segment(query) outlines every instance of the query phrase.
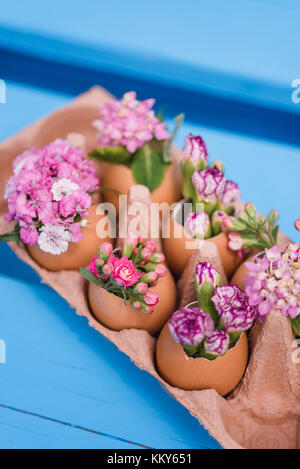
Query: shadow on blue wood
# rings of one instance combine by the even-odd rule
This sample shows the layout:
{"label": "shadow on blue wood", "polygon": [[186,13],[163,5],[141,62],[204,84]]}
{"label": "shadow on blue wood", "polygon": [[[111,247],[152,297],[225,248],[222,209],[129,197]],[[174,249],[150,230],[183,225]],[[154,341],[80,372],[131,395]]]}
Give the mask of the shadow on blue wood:
{"label": "shadow on blue wood", "polygon": [[[87,321],[77,316],[62,298],[46,286],[29,284],[1,276],[0,285],[2,297],[0,308],[1,338],[6,341],[7,353],[7,365],[0,365],[0,383],[1,391],[0,404],[96,431],[140,445],[158,448],[219,448],[218,444],[188,412],[165,392],[154,378],[139,369],[113,345],[98,333],[88,326]],[[73,445],[72,434],[64,442],[65,446]]]}

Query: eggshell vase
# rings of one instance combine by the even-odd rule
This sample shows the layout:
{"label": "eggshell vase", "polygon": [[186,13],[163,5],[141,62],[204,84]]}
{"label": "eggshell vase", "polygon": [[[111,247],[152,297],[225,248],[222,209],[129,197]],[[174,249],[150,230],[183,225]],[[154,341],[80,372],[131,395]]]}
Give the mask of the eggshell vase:
{"label": "eggshell vase", "polygon": [[[187,249],[187,243],[195,242],[195,240],[187,235],[182,225],[180,225],[175,221],[173,217],[170,217],[170,237],[166,237],[163,239],[165,255],[169,266],[172,272],[177,276],[181,274],[196,249]],[[220,234],[204,241],[207,241],[215,244],[218,249],[222,262],[226,276],[231,278],[231,276],[241,262],[237,252],[230,249],[228,245],[228,236],[224,233],[220,233]]]}
{"label": "eggshell vase", "polygon": [[157,368],[160,375],[166,382],[175,387],[185,390],[196,390],[215,389],[222,397],[233,390],[243,377],[247,365],[248,357],[248,343],[246,334],[244,333],[234,348],[230,350],[223,356],[211,361],[204,358],[191,358],[187,357],[182,346],[175,341],[169,331],[168,323],[162,330],[157,342],[156,349],[156,358]]}
{"label": "eggshell vase", "polygon": [[96,210],[97,206],[93,205],[89,210],[89,216],[85,217],[88,222],[86,227],[81,229],[84,236],[80,242],[76,243],[69,243],[69,246],[66,252],[59,255],[54,255],[41,250],[38,244],[31,246],[27,245],[27,249],[32,258],[42,267],[50,271],[77,270],[81,267],[86,267],[91,261],[96,254],[99,246],[103,242],[108,241],[113,243],[113,240],[109,237],[102,238],[97,235],[96,228],[103,215],[97,215]]}
{"label": "eggshell vase", "polygon": [[128,301],[126,306],[124,300],[117,296],[94,284],[89,283],[89,291],[88,293],[90,306],[97,320],[102,324],[112,330],[119,331],[125,329],[134,329],[147,330],[152,336],[158,333],[174,311],[176,302],[176,287],[172,276],[169,272],[165,277],[159,279],[158,284],[150,289],[159,295],[159,302],[154,308],[153,313],[149,314],[145,313],[141,310],[134,309]]}
{"label": "eggshell vase", "polygon": [[[109,190],[102,192],[103,199],[105,202],[112,203],[116,208],[116,212],[119,213],[119,194],[124,195],[128,195],[130,188],[137,184],[133,176],[131,169],[125,166],[108,163],[102,163],[101,187],[112,189],[116,192]],[[178,201],[181,195],[181,181],[175,162],[166,168],[163,183],[151,193],[152,202],[157,203],[167,202],[170,205]]]}

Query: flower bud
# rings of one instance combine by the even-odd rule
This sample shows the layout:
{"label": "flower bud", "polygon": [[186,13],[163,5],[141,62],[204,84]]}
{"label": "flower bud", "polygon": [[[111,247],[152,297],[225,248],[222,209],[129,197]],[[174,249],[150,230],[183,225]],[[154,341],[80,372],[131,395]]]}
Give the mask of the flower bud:
{"label": "flower bud", "polygon": [[148,314],[152,314],[154,310],[154,308],[153,307],[148,305],[144,303],[142,306],[142,310],[146,313]]}
{"label": "flower bud", "polygon": [[136,309],[141,309],[142,304],[141,303],[140,301],[134,301],[132,304],[132,306]]}
{"label": "flower bud", "polygon": [[149,239],[146,243],[145,247],[153,253],[155,253],[157,250],[157,245],[156,241],[150,240]]}
{"label": "flower bud", "polygon": [[297,219],[294,224],[296,229],[296,230],[300,231],[300,219]]}
{"label": "flower bud", "polygon": [[130,233],[129,233],[124,243],[123,250],[123,255],[127,257],[129,259],[132,255],[136,247],[137,247],[138,239],[136,236]]}
{"label": "flower bud", "polygon": [[233,229],[235,218],[231,216],[227,216],[223,218],[221,226],[222,230],[222,231],[227,232]]}
{"label": "flower bud", "polygon": [[191,213],[187,216],[185,223],[185,229],[188,235],[193,238],[204,239],[211,237],[211,232],[210,219],[207,213],[198,211],[197,212]]}
{"label": "flower bud", "polygon": [[151,258],[150,256],[150,261],[156,263],[161,263],[165,262],[165,255],[161,253],[154,253],[156,254],[152,254]]}
{"label": "flower bud", "polygon": [[148,260],[151,258],[152,254],[152,253],[149,249],[145,248],[141,251],[141,255],[143,259]]}
{"label": "flower bud", "polygon": [[190,133],[185,140],[185,145],[183,151],[183,155],[185,160],[190,159],[194,166],[194,170],[202,170],[206,168],[208,163],[208,154],[205,142],[204,141],[201,136],[194,136]]}
{"label": "flower bud", "polygon": [[254,218],[256,217],[256,208],[254,204],[249,202],[245,204],[245,208],[244,206],[246,212],[249,217]]}
{"label": "flower bud", "polygon": [[144,300],[147,305],[153,307],[159,303],[159,299],[158,294],[153,291],[149,290],[145,293],[144,298]]}
{"label": "flower bud", "polygon": [[112,264],[108,263],[109,264],[105,264],[102,269],[103,274],[107,276],[110,276],[114,269],[114,266]]}
{"label": "flower bud", "polygon": [[192,183],[195,188],[196,192],[196,202],[201,202],[205,204],[205,210],[209,215],[213,212],[216,206],[218,201],[221,200],[224,191],[225,185],[225,179],[224,175],[217,166],[201,171],[196,171],[192,176]]}
{"label": "flower bud", "polygon": [[160,277],[165,277],[167,274],[167,270],[166,266],[162,264],[158,264],[155,268],[155,272],[158,276],[158,277],[162,278]]}
{"label": "flower bud", "polygon": [[199,305],[202,310],[207,313],[211,316],[216,324],[218,320],[218,316],[213,304],[211,301],[211,297],[214,295],[216,287],[221,285],[222,281],[220,275],[212,265],[206,262],[201,262],[196,265],[195,270],[195,289]]}
{"label": "flower bud", "polygon": [[149,287],[147,283],[143,282],[139,282],[135,287],[135,289],[138,293],[143,294],[147,292],[145,291],[147,291]]}
{"label": "flower bud", "polygon": [[216,210],[214,213],[213,213],[211,221],[212,232],[214,236],[216,236],[221,233],[222,229],[222,223],[224,218],[228,216],[227,215],[225,212]]}
{"label": "flower bud", "polygon": [[156,281],[158,277],[157,273],[153,271],[150,271],[143,275],[140,279],[141,282],[146,282],[144,283],[150,284]]}
{"label": "flower bud", "polygon": [[98,257],[99,257],[105,261],[108,259],[111,254],[113,250],[113,248],[112,244],[108,242],[105,242],[101,244],[98,251]]}
{"label": "flower bud", "polygon": [[238,251],[243,248],[244,242],[243,238],[242,237],[239,233],[233,232],[232,232],[228,234],[229,241],[228,245],[231,250]]}

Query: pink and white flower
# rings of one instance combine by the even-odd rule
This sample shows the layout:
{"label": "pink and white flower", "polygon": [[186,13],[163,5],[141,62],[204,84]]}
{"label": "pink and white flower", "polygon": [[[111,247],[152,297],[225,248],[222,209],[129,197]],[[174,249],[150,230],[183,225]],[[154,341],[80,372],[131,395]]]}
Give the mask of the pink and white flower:
{"label": "pink and white flower", "polygon": [[207,213],[205,212],[196,211],[196,212],[191,213],[187,216],[185,224],[185,229],[190,237],[196,237],[200,239],[203,239],[208,236],[210,229],[210,219]]}
{"label": "pink and white flower", "polygon": [[203,162],[205,167],[207,166],[208,162],[208,154],[205,142],[204,141],[201,136],[194,136],[190,133],[185,140],[185,145],[183,151],[183,155],[185,159],[190,158],[196,166],[199,162]]}
{"label": "pink and white flower", "polygon": [[207,202],[215,202],[221,199],[223,195],[225,188],[225,177],[222,171],[216,166],[215,167],[206,169],[202,171],[196,171],[192,177],[192,181],[198,195],[198,199]]}
{"label": "pink and white flower", "polygon": [[64,227],[55,225],[45,225],[41,228],[41,232],[39,236],[38,241],[39,246],[42,251],[47,252],[54,255],[59,255],[67,251],[71,238],[70,234]]}
{"label": "pink and white flower", "polygon": [[114,264],[114,271],[112,272],[112,276],[116,281],[118,283],[124,286],[124,287],[128,287],[133,285],[138,282],[138,281],[142,275],[138,272],[131,260],[124,256],[120,259],[116,260]]}
{"label": "pink and white flower", "polygon": [[230,343],[230,339],[229,335],[225,332],[221,330],[216,330],[211,333],[207,335],[205,339],[204,346],[205,352],[211,355],[220,356],[224,355],[228,350],[229,348]]}
{"label": "pink and white flower", "polygon": [[60,201],[65,197],[69,196],[70,195],[75,191],[79,189],[80,189],[79,185],[66,178],[62,178],[55,182],[52,187],[51,191],[53,195],[53,200],[56,201]]}
{"label": "pink and white flower", "polygon": [[209,314],[204,312],[199,308],[182,308],[173,313],[168,324],[169,330],[175,341],[182,345],[186,345],[190,346],[200,344],[204,340],[204,336],[214,331],[214,323]]}
{"label": "pink and white flower", "polygon": [[239,187],[235,182],[228,180],[225,184],[224,192],[221,200],[224,206],[226,207],[230,206],[234,206],[235,203],[239,201],[241,197],[241,193]]}

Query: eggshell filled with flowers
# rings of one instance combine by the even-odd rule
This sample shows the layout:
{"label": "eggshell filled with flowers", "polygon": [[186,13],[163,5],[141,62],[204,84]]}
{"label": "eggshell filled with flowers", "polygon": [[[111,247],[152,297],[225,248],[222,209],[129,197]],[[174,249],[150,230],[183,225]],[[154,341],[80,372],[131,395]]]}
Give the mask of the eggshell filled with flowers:
{"label": "eggshell filled with flowers", "polygon": [[[138,184],[147,186],[151,192],[153,202],[158,203],[164,202],[171,204],[179,200],[181,180],[179,165],[171,158],[171,137],[166,128],[166,123],[157,117],[152,109],[155,99],[138,100],[135,92],[127,92],[119,101],[111,100],[101,105],[99,111],[99,119],[92,123],[97,130],[97,138],[99,146],[89,156],[103,163],[102,168],[102,175],[103,197],[106,202],[113,203],[118,211],[119,207],[118,194],[127,195],[132,185]],[[180,120],[175,128],[180,124]]]}
{"label": "eggshell filled with flowers", "polygon": [[149,290],[157,294],[159,298],[159,303],[155,305],[152,314],[145,313],[139,309],[135,309],[129,302],[125,305],[124,300],[96,285],[91,283],[89,285],[89,303],[94,315],[100,323],[112,330],[119,331],[125,329],[136,329],[148,331],[151,335],[155,335],[159,332],[174,310],[176,301],[176,287],[172,276],[169,272],[166,276],[160,279],[157,285]]}
{"label": "eggshell filled with flowers", "polygon": [[157,252],[158,244],[151,240],[147,241],[140,237],[129,235],[122,248],[113,249],[110,243],[100,245],[97,255],[86,269],[81,269],[81,273],[89,282],[89,300],[91,308],[96,318],[104,325],[113,330],[120,330],[133,328],[146,330],[151,334],[155,335],[162,327],[174,310],[176,301],[176,288],[174,280],[164,263],[166,257],[161,253]]}
{"label": "eggshell filled with flowers", "polygon": [[105,215],[97,215],[97,206],[94,205],[89,208],[89,214],[84,219],[88,223],[81,230],[83,237],[79,242],[75,243],[70,242],[66,252],[56,255],[43,251],[38,244],[32,246],[28,245],[27,249],[33,259],[41,266],[46,269],[51,271],[70,270],[76,270],[89,264],[94,256],[99,246],[103,242],[113,242],[112,238],[108,237],[100,237],[97,233],[97,225]]}
{"label": "eggshell filled with flowers", "polygon": [[91,260],[99,244],[108,238],[109,225],[107,231],[96,228],[102,217],[96,214],[96,206],[92,206],[92,196],[99,187],[99,182],[93,162],[86,159],[83,149],[73,145],[67,140],[58,139],[42,148],[29,150],[18,156],[13,163],[14,175],[8,180],[5,194],[8,204],[8,212],[5,216],[6,221],[15,223],[15,230],[0,237],[0,241],[22,241],[35,261],[43,267],[51,271],[64,270],[75,270],[88,264]]}
{"label": "eggshell filled with flowers", "polygon": [[156,349],[156,361],[159,374],[167,383],[175,387],[186,390],[196,390],[215,389],[220,395],[224,396],[233,390],[243,377],[247,365],[248,355],[248,343],[246,334],[244,332],[235,346],[224,355],[212,361],[205,358],[195,358],[187,357],[181,345],[176,342],[170,333],[168,325],[166,323],[158,339]]}

